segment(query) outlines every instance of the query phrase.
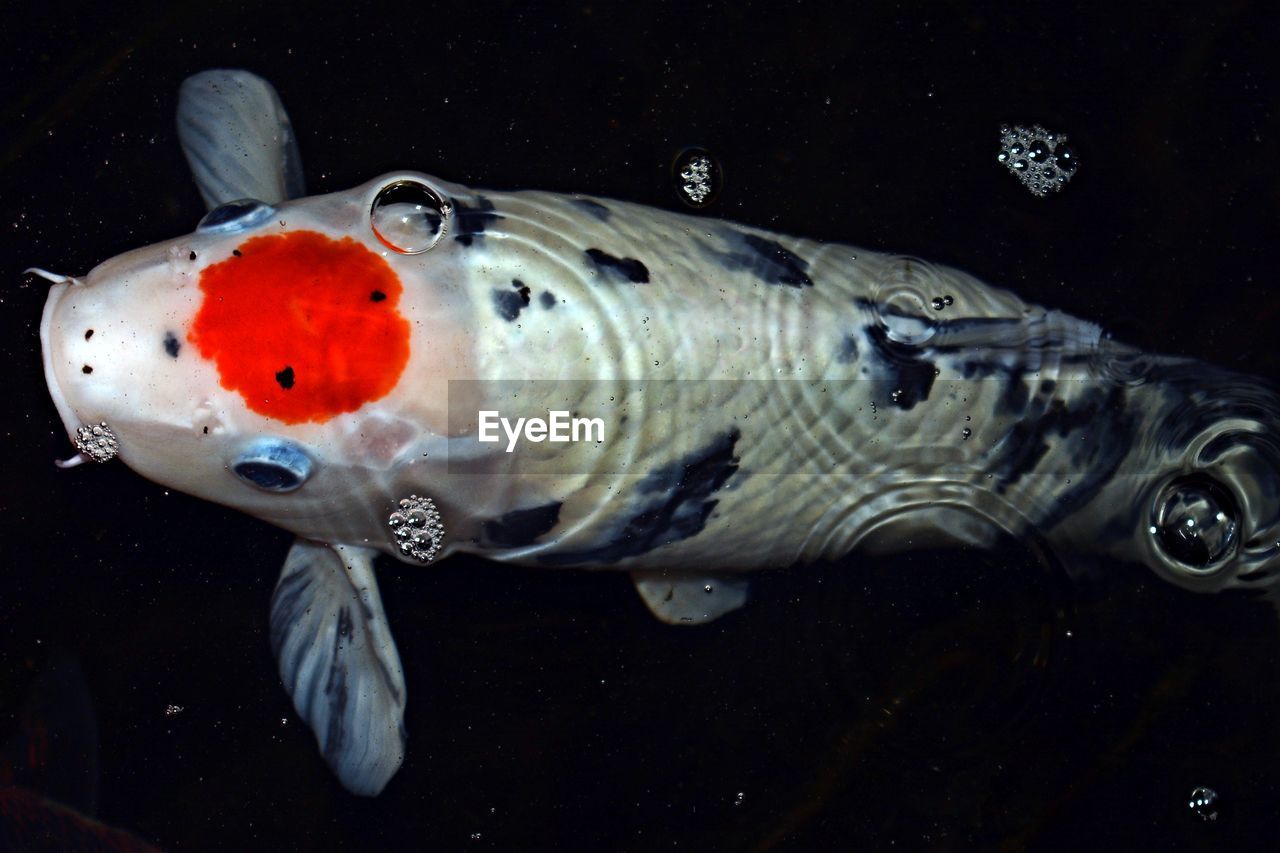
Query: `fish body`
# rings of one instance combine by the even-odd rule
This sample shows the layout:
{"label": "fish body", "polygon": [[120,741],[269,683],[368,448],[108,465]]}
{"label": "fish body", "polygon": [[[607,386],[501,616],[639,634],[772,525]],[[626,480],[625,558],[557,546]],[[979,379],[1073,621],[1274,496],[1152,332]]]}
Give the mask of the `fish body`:
{"label": "fish body", "polygon": [[[1059,551],[1142,561],[1170,580],[1195,589],[1266,588],[1280,552],[1279,450],[1273,439],[1280,401],[1264,383],[1184,359],[1147,355],[1109,339],[1098,325],[1030,304],[961,272],[913,260],[590,196],[473,190],[413,171],[387,175],[345,192],[287,200],[300,184],[291,128],[269,85],[241,72],[210,72],[185,83],[179,131],[211,211],[194,234],[124,255],[51,288],[41,331],[49,388],[70,435],[91,424],[109,424],[123,462],[154,481],[249,512],[298,535],[272,602],[272,639],[286,686],[346,786],[375,794],[400,764],[405,685],[371,571],[376,552],[422,563],[401,534],[437,510],[447,532],[431,536],[433,557],[465,552],[535,567],[593,567],[630,571],[649,609],[669,623],[703,623],[746,602],[747,570],[946,542],[982,546],[1004,533],[1039,536]],[[547,418],[556,413],[600,422],[597,435],[572,442],[509,434],[483,441],[485,417]],[[238,202],[239,186],[272,197]]]}

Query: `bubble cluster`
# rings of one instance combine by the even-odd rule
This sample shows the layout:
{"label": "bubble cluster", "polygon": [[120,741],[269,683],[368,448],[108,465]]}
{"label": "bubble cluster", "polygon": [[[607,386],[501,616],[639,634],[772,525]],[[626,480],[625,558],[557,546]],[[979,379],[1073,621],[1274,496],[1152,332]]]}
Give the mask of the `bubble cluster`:
{"label": "bubble cluster", "polygon": [[117,440],[113,432],[104,421],[94,426],[80,426],[76,432],[75,445],[81,453],[96,462],[103,463],[109,461],[117,456],[119,451]]}
{"label": "bubble cluster", "polygon": [[1004,165],[1037,197],[1042,197],[1063,187],[1076,171],[1078,164],[1075,154],[1067,145],[1067,135],[1053,133],[1038,124],[1029,128],[1013,125],[1001,125],[1001,147],[996,159]]}
{"label": "bubble cluster", "polygon": [[1218,811],[1217,807],[1218,795],[1216,791],[1207,787],[1197,787],[1190,794],[1189,807],[1195,815],[1205,822],[1217,821]]}
{"label": "bubble cluster", "polygon": [[401,552],[423,563],[430,563],[439,551],[445,533],[439,512],[432,501],[428,498],[413,495],[399,501],[399,509],[389,516],[388,523]]}
{"label": "bubble cluster", "polygon": [[706,150],[699,148],[688,148],[676,156],[672,170],[676,190],[682,201],[691,207],[703,208],[712,204],[718,196],[722,185],[722,173],[718,162]]}

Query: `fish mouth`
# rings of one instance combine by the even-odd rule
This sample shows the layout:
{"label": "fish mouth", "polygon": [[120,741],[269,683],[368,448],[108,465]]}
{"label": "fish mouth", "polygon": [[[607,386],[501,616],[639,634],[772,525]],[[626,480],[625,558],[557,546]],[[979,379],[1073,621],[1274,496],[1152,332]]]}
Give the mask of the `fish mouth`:
{"label": "fish mouth", "polygon": [[48,390],[70,439],[74,440],[76,429],[80,424],[75,412],[62,390],[54,362],[54,348],[57,343],[53,339],[52,332],[56,310],[61,299],[76,280],[68,278],[65,282],[55,284],[51,287],[44,307],[40,329],[40,339],[44,371]]}

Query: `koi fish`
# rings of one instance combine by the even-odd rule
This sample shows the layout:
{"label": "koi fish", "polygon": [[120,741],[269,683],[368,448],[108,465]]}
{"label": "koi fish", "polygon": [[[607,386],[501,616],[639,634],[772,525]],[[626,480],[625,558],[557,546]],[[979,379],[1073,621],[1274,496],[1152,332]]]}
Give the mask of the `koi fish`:
{"label": "koi fish", "polygon": [[[750,570],[947,543],[983,548],[1003,534],[1038,538],[1059,554],[1133,560],[1192,590],[1267,591],[1280,563],[1280,397],[1261,381],[1186,359],[1146,354],[1109,338],[1098,325],[1034,305],[949,267],[586,195],[478,191],[417,172],[390,173],[347,191],[306,198],[293,129],[274,89],[248,72],[210,71],[184,82],[178,112],[179,138],[209,211],[192,234],[109,259],[80,279],[36,271],[53,281],[40,327],[46,382],[77,453],[67,464],[117,457],[150,480],[244,511],[296,534],[271,601],[271,640],[283,682],[340,782],[355,794],[377,795],[404,758],[405,679],[377,590],[372,562],[381,552],[415,565],[463,552],[533,567],[595,567],[629,571],[647,608],[670,624],[703,624],[746,603]],[[556,414],[603,425],[589,440],[554,442]],[[508,441],[483,441],[487,417],[525,425]]]}

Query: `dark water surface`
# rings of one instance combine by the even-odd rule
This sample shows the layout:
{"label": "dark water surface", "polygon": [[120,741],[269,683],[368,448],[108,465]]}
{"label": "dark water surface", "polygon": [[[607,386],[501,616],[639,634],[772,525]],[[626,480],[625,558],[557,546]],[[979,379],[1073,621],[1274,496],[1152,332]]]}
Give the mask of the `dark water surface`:
{"label": "dark water surface", "polygon": [[[1025,543],[989,553],[924,553],[767,573],[748,607],[704,628],[674,629],[651,619],[623,574],[523,571],[460,558],[429,568],[381,564],[380,584],[408,678],[409,758],[381,798],[361,801],[338,787],[280,686],[266,638],[268,600],[290,537],[250,518],[161,489],[118,465],[57,471],[51,461],[72,452],[43,386],[36,335],[46,283],[20,274],[30,264],[77,275],[118,252],[190,231],[204,211],[175,139],[173,115],[180,80],[205,67],[246,67],[273,81],[293,117],[312,193],[343,189],[394,168],[414,168],[473,186],[577,191],[675,208],[668,167],[681,148],[700,144],[722,159],[726,188],[708,215],[955,265],[1028,298],[1099,322],[1136,344],[1279,379],[1280,106],[1272,4],[1241,1],[1146,14],[1056,6],[930,4],[926,13],[889,3],[696,5],[395,4],[382,11],[261,11],[254,5],[24,5],[0,35],[0,181],[5,460],[0,485],[0,728],[53,648],[76,656],[90,684],[100,731],[99,817],[168,849],[826,850],[831,849],[1273,849],[1280,832],[1280,626],[1269,607],[1240,599],[1180,592],[1139,567],[1100,562],[1091,581],[1073,584]],[[1035,199],[994,161],[1001,122],[1040,123],[1069,135],[1083,165],[1062,194]],[[1205,823],[1187,807],[1191,789],[1204,784],[1220,793],[1218,820]]]}

